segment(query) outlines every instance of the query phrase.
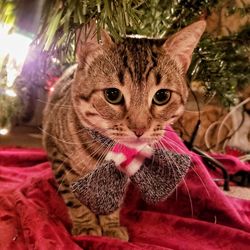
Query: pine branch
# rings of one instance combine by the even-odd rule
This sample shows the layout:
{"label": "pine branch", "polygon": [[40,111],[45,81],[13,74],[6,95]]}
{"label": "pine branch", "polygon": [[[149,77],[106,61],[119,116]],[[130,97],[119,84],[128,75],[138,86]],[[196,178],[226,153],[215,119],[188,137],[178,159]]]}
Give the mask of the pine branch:
{"label": "pine branch", "polygon": [[[55,56],[63,63],[74,62],[75,30],[79,27],[93,18],[97,19],[98,28],[105,27],[115,39],[119,41],[126,34],[137,34],[160,38],[173,33],[203,16],[206,17],[210,15],[213,10],[222,5],[228,6],[228,14],[239,12],[244,15],[249,13],[249,5],[245,5],[237,8],[231,4],[235,1],[229,0],[218,1],[218,0],[203,1],[193,0],[127,0],[123,1],[115,0],[45,0],[42,15],[40,22],[41,24],[34,44],[42,48],[47,52],[49,56]],[[195,54],[189,72],[189,78],[192,80],[201,80],[209,93],[214,92],[222,96],[222,101],[224,105],[230,105],[234,102],[237,90],[245,84],[249,83],[249,51],[249,45],[244,41],[249,41],[249,27],[238,33],[227,37],[217,38],[206,36],[203,37]],[[3,0],[0,4],[0,21],[14,24],[15,17],[15,10],[20,0]]]}
{"label": "pine branch", "polygon": [[228,106],[235,104],[238,90],[248,84],[250,84],[250,70],[249,66],[250,62],[250,27],[248,25],[237,34],[228,37],[216,38],[209,36],[204,36],[195,52],[189,71],[189,76],[190,80],[197,80],[203,82],[204,85],[208,93],[216,93],[223,105]]}

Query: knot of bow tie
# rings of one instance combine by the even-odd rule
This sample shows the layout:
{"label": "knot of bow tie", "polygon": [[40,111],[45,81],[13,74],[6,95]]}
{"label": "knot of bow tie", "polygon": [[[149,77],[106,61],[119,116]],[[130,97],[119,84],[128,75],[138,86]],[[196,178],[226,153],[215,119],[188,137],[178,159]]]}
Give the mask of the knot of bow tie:
{"label": "knot of bow tie", "polygon": [[154,149],[148,146],[144,146],[140,148],[130,148],[123,145],[116,145],[107,155],[103,163],[94,170],[76,181],[71,186],[72,190],[76,197],[95,214],[109,214],[118,209],[122,202],[129,182],[133,183],[139,190],[143,199],[148,203],[156,203],[165,200],[174,190],[184,177],[188,170],[190,165],[190,157],[187,155],[174,153],[163,148],[156,148]]}

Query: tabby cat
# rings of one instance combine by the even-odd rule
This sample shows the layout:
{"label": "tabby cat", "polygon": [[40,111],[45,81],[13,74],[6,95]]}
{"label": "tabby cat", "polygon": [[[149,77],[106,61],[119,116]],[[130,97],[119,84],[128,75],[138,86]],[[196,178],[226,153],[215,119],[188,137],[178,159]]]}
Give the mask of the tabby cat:
{"label": "tabby cat", "polygon": [[109,215],[95,215],[86,207],[81,204],[74,196],[70,189],[71,183],[90,172],[97,167],[110,149],[107,143],[95,139],[92,135],[93,131],[113,140],[130,146],[144,144],[152,144],[157,141],[163,136],[165,126],[174,122],[183,112],[188,93],[185,75],[191,60],[192,53],[206,27],[205,21],[198,21],[178,32],[166,40],[126,37],[121,43],[115,43],[105,31],[101,29],[101,41],[97,42],[95,22],[91,22],[77,33],[77,64],[73,79],[63,79],[56,84],[54,91],[50,97],[44,113],[44,144],[54,172],[59,185],[58,189],[66,203],[73,223],[72,234],[77,234],[103,235],[128,240],[128,234],[126,228],[121,226],[119,220],[119,210]]}

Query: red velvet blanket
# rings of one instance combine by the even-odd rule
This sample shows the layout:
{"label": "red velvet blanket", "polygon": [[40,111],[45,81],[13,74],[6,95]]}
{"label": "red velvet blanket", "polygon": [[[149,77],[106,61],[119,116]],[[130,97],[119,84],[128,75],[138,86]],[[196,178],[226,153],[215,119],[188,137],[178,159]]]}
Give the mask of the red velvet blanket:
{"label": "red velvet blanket", "polygon": [[[44,151],[35,149],[0,148],[0,250],[39,249],[49,250],[62,249],[72,250],[79,249],[141,249],[146,250],[151,249],[155,250],[166,249],[209,249],[213,250],[220,249],[235,249],[239,250],[250,249],[250,201],[228,197],[217,187],[207,169],[202,163],[198,156],[185,150],[193,158],[193,165],[183,182],[166,201],[154,206],[146,205],[141,199],[137,190],[131,186],[129,190],[121,213],[123,225],[127,226],[130,234],[130,243],[104,237],[84,236],[72,237],[69,232],[70,224],[65,205],[57,192],[55,181]],[[231,173],[241,170],[250,171],[250,166],[240,163],[236,158],[225,156],[218,156],[229,169]]]}

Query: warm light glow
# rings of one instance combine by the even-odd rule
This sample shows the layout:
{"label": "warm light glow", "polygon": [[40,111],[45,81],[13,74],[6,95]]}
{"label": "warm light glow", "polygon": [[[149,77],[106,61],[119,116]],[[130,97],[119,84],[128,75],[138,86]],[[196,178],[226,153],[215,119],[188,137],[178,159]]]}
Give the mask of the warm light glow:
{"label": "warm light glow", "polygon": [[18,71],[21,71],[21,67],[18,67],[18,69],[13,68],[13,66],[9,64],[6,65],[8,65],[7,68],[7,84],[6,82],[7,87],[12,87],[14,82],[16,78],[20,72]]}
{"label": "warm light glow", "polygon": [[29,46],[32,40],[29,38],[20,34],[16,33],[14,33],[8,34],[9,30],[10,29],[6,26],[0,25],[0,46],[1,50],[0,51],[0,56],[9,54],[11,58],[15,59],[16,63],[19,64],[23,64],[24,61],[27,55],[28,49],[29,51]]}
{"label": "warm light glow", "polygon": [[15,79],[20,73],[21,70],[29,49],[29,45],[31,44],[32,39],[30,38],[14,32],[9,34],[10,27],[6,25],[0,24],[0,61],[1,61],[8,56],[8,61],[6,66],[7,72],[7,86],[10,87],[12,86]]}
{"label": "warm light glow", "polygon": [[6,95],[7,95],[11,97],[16,97],[17,96],[14,90],[12,89],[6,89],[5,91]]}
{"label": "warm light glow", "polygon": [[0,128],[0,135],[7,135],[9,132],[10,131],[6,128]]}
{"label": "warm light glow", "polygon": [[57,59],[58,58],[52,57],[52,61],[55,65],[57,63],[58,64],[61,62]]}

